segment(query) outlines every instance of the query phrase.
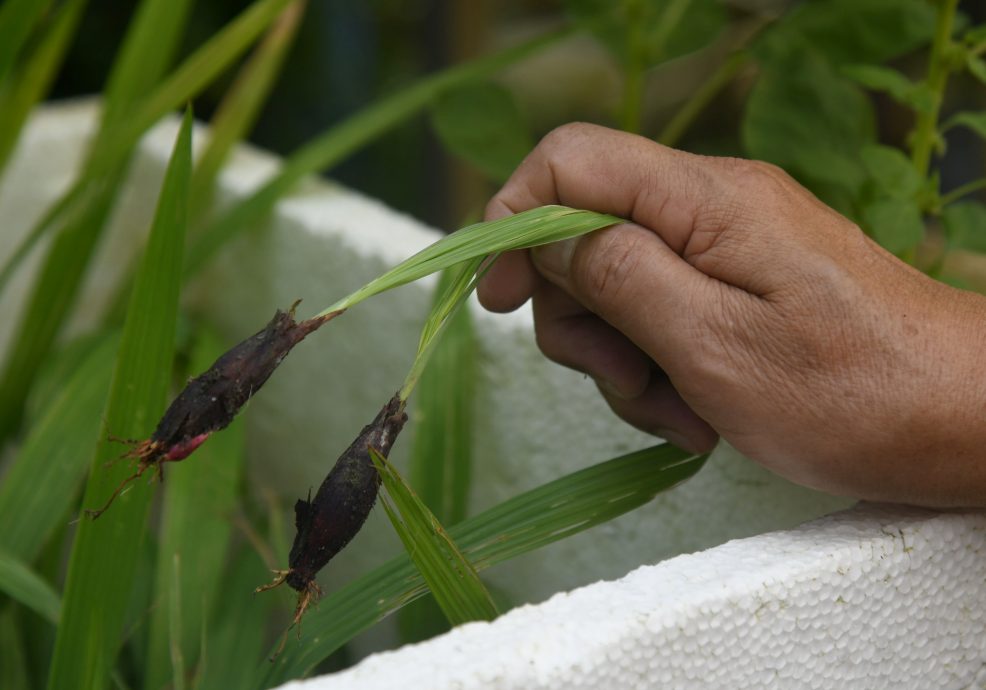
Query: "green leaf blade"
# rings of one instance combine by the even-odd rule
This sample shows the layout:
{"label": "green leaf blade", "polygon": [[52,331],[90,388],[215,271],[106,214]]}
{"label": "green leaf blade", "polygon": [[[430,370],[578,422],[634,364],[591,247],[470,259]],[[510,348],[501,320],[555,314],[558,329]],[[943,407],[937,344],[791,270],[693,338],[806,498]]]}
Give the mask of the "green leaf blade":
{"label": "green leaf blade", "polygon": [[24,561],[33,562],[61,521],[67,521],[71,505],[91,459],[91,450],[97,438],[119,342],[116,336],[104,339],[80,365],[35,425],[29,430],[25,440],[0,483],[0,523],[6,526],[0,533],[0,547]]}
{"label": "green leaf blade", "polygon": [[[191,163],[191,112],[185,116],[162,188],[155,217],[126,320],[107,408],[103,439],[97,445],[84,499],[84,506],[97,507],[130,471],[119,462],[111,470],[103,466],[120,452],[104,435],[110,433],[125,437],[146,437],[163,409],[169,383],[174,344]],[[118,649],[149,507],[151,488],[138,482],[129,493],[122,495],[98,521],[82,519],[73,545],[63,603],[63,621],[59,628],[48,683],[51,690],[69,687],[102,689],[107,681]]]}
{"label": "green leaf blade", "polygon": [[61,605],[58,595],[53,588],[23,562],[4,550],[0,549],[0,590],[54,624],[58,623]]}
{"label": "green leaf blade", "polygon": [[350,307],[376,294],[411,282],[425,276],[473,259],[501,252],[538,246],[575,237],[622,222],[619,217],[555,205],[540,207],[497,220],[473,224],[441,239],[401,263],[342,300],[324,310],[322,314]]}
{"label": "green leaf blade", "polygon": [[944,209],[942,219],[948,242],[949,248],[979,252],[986,254],[986,205],[979,202],[965,201],[950,205]]}
{"label": "green leaf blade", "polygon": [[370,456],[380,475],[388,496],[382,497],[386,512],[405,547],[452,626],[478,620],[493,620],[498,614],[492,599],[469,560],[465,557],[434,516],[414,493],[395,469],[375,449],[370,448]]}
{"label": "green leaf blade", "polygon": [[879,244],[892,253],[900,254],[914,248],[924,239],[925,229],[920,210],[915,202],[899,199],[882,198],[875,201],[865,207],[863,213],[864,222],[870,233]]}
{"label": "green leaf blade", "polygon": [[506,89],[490,82],[465,85],[448,91],[437,98],[431,108],[431,121],[433,128],[447,150],[470,163],[495,182],[503,183],[533,147],[533,140],[513,97]]}
{"label": "green leaf blade", "polygon": [[[450,528],[450,535],[479,570],[612,519],[646,503],[659,493],[673,487],[692,476],[702,467],[707,456],[698,456],[668,445],[661,445],[606,461],[571,474],[520,495]],[[335,650],[354,636],[427,591],[425,584],[406,555],[401,555],[324,598],[317,609],[308,613],[299,641],[289,645],[273,664],[264,663],[257,671],[254,687],[259,689],[271,687],[304,675]]]}
{"label": "green leaf blade", "polygon": [[[165,687],[170,679],[178,679],[176,668],[172,674],[172,659],[178,655],[189,669],[197,663],[203,627],[216,604],[227,559],[232,527],[229,516],[237,509],[245,452],[243,419],[237,419],[221,434],[217,434],[197,450],[192,461],[177,463],[169,468],[163,503],[153,600],[159,603],[151,613],[145,682],[146,687]],[[200,338],[193,352],[189,369],[194,372],[204,371],[227,349],[216,336],[207,333]],[[169,602],[180,608],[175,612]]]}
{"label": "green leaf blade", "polygon": [[240,232],[255,226],[257,219],[265,216],[278,201],[306,176],[331,168],[374,139],[422,110],[440,94],[451,88],[486,77],[558,41],[570,32],[560,31],[542,36],[510,49],[450,68],[426,78],[389,97],[379,100],[325,131],[285,159],[277,174],[249,196],[226,211],[199,232],[190,250],[186,270],[187,274],[195,274],[227,242]]}

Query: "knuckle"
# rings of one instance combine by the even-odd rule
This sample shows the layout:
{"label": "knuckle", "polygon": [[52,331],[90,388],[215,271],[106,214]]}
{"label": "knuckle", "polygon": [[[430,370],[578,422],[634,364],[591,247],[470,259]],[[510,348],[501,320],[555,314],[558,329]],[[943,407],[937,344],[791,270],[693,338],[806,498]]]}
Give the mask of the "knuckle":
{"label": "knuckle", "polygon": [[599,130],[598,126],[582,122],[571,122],[559,126],[548,132],[541,140],[538,147],[546,156],[550,158],[576,147],[578,143],[593,135],[594,131]]}
{"label": "knuckle", "polygon": [[575,268],[574,275],[577,287],[589,305],[603,305],[615,303],[625,299],[635,273],[644,254],[643,237],[638,233],[621,231],[614,229],[598,233],[588,241],[580,244],[573,259]]}

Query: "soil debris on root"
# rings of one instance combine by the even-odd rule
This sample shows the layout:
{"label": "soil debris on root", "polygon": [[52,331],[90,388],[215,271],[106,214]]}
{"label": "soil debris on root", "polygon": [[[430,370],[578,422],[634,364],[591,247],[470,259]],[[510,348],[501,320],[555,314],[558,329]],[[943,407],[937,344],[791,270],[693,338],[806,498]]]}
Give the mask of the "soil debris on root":
{"label": "soil debris on root", "polygon": [[295,345],[324,324],[340,314],[341,310],[298,322],[293,318],[299,299],[286,312],[279,309],[265,327],[223,354],[203,373],[191,379],[167,409],[149,439],[138,441],[111,439],[133,446],[121,457],[136,462],[135,472],[119,485],[101,509],[85,511],[89,517],[96,518],[104,512],[124,488],[150,468],[157,469],[159,478],[163,479],[163,463],[183,460],[198,448],[212,433],[228,426],[242,407],[264,384]]}

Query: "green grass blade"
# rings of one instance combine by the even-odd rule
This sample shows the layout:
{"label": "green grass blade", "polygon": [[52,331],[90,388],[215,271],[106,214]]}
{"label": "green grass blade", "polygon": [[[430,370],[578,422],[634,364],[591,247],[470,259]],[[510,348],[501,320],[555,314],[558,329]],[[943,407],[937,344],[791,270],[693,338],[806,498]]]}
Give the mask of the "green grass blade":
{"label": "green grass blade", "polygon": [[123,120],[129,116],[134,105],[149,93],[167,71],[182,37],[192,0],[141,0],[129,24],[121,47],[116,56],[103,94],[104,110],[99,141],[111,136]]}
{"label": "green grass blade", "polygon": [[[177,463],[169,467],[164,496],[153,601],[158,602],[151,615],[145,682],[147,688],[164,688],[170,679],[179,680],[172,672],[172,659],[182,658],[187,669],[193,668],[200,648],[202,627],[213,608],[219,592],[231,534],[230,516],[237,507],[245,450],[242,421],[238,419],[221,434],[217,434],[197,451],[192,461]],[[196,345],[188,369],[194,372],[204,371],[227,349],[216,336],[206,334]],[[172,607],[164,604],[177,601],[181,604],[178,619],[174,617]],[[175,559],[180,561],[180,573],[175,573]]]}
{"label": "green grass blade", "polygon": [[52,587],[33,571],[22,561],[4,550],[0,549],[0,590],[56,625],[59,618],[61,605],[58,595]]}
{"label": "green grass blade", "polygon": [[[191,113],[187,112],[163,183],[155,217],[126,320],[100,440],[97,445],[83,502],[84,507],[99,507],[130,470],[122,461],[108,469],[105,464],[119,455],[121,447],[108,441],[107,434],[134,438],[147,437],[164,407],[172,364],[191,166]],[[48,684],[49,689],[78,688],[101,690],[107,683],[119,645],[150,505],[152,487],[138,481],[128,493],[119,497],[108,512],[98,520],[82,519],[74,540],[63,601],[63,616],[56,640]]]}
{"label": "green grass blade", "polygon": [[6,690],[29,690],[31,685],[28,667],[29,663],[20,613],[15,607],[9,605],[0,610],[0,686]]}
{"label": "green grass blade", "polygon": [[[478,570],[482,569],[610,520],[650,501],[656,494],[669,489],[692,476],[701,468],[707,456],[697,456],[669,445],[662,445],[619,457],[571,474],[520,495],[449,529],[451,536]],[[427,591],[425,584],[406,555],[401,555],[324,598],[316,609],[308,613],[298,643],[292,641],[273,664],[263,663],[257,671],[253,688],[268,688],[304,675],[348,640]]]}
{"label": "green grass blade", "polygon": [[[453,525],[466,518],[472,469],[473,407],[477,373],[477,346],[469,308],[460,308],[449,320],[417,385],[416,406],[412,416],[416,421],[414,438],[409,465],[410,484],[424,503],[442,524]],[[403,642],[413,642],[427,639],[448,629],[448,622],[433,598],[428,596],[401,609],[398,624]],[[436,292],[433,312],[445,300],[446,292],[455,285],[457,267],[444,271]]]}
{"label": "green grass blade", "polygon": [[[11,81],[7,84],[0,101],[0,178],[18,140],[22,127],[34,105],[46,95],[62,62],[88,0],[68,0],[58,11],[56,16],[40,42]],[[4,69],[0,63],[0,82],[2,82]],[[4,39],[0,37],[0,47]]]}
{"label": "green grass blade", "polygon": [[121,171],[115,177],[93,183],[83,196],[91,201],[72,208],[68,222],[51,247],[38,276],[17,330],[18,335],[11,348],[0,377],[0,440],[18,428],[23,412],[23,402],[65,319],[77,299],[79,285],[101,229],[110,212],[113,199],[111,191],[123,177]]}
{"label": "green grass blade", "polygon": [[494,221],[473,224],[437,241],[367,284],[355,292],[324,310],[320,315],[350,307],[372,296],[416,280],[430,274],[469,260],[500,252],[543,245],[574,237],[625,221],[614,216],[549,204]]}
{"label": "green grass blade", "polygon": [[210,134],[207,147],[197,161],[193,176],[190,218],[197,219],[211,206],[216,178],[233,146],[244,137],[254,124],[279,73],[305,11],[307,0],[295,0],[282,11],[254,52],[241,69],[236,79],[224,96],[210,122]]}
{"label": "green grass blade", "polygon": [[257,0],[181,63],[168,77],[129,112],[126,119],[111,131],[104,131],[93,156],[92,165],[94,170],[112,169],[133,147],[144,133],[167,113],[187,102],[228,68],[273,21],[291,0]]}
{"label": "green grass blade", "polygon": [[18,54],[29,38],[33,30],[50,6],[52,0],[6,0],[0,7],[0,84],[4,81],[14,64]]}
{"label": "green grass blade", "polygon": [[[469,492],[472,458],[473,407],[477,370],[477,348],[470,310],[463,306],[452,316],[417,387],[417,396],[415,436],[410,462],[410,483],[423,502],[443,524],[453,525],[465,518]],[[446,270],[436,292],[436,299],[440,300],[453,275]]]}
{"label": "green grass blade", "polygon": [[79,366],[39,420],[30,430],[0,483],[0,523],[5,527],[0,532],[0,548],[27,562],[33,562],[54,531],[66,520],[91,458],[91,451],[96,441],[112,373],[118,338],[112,337],[103,340]]}
{"label": "green grass blade", "polygon": [[393,127],[421,111],[443,92],[456,86],[486,77],[556,42],[571,32],[562,31],[543,36],[516,47],[457,66],[428,77],[388,97],[379,99],[328,130],[302,147],[284,161],[278,173],[248,197],[231,208],[205,227],[197,235],[188,254],[186,269],[191,275],[201,268],[225,243],[239,232],[254,226],[258,218],[263,218],[280,198],[290,191],[297,182],[310,174],[327,170]]}
{"label": "green grass blade", "polygon": [[385,509],[406,550],[451,624],[458,625],[477,620],[493,620],[498,614],[492,599],[470,562],[462,553],[438,521],[383,456],[370,447],[370,456],[380,474],[386,493],[381,499]]}
{"label": "green grass blade", "polygon": [[226,594],[218,603],[218,612],[206,631],[205,642],[197,675],[199,680],[194,686],[198,690],[226,690],[232,688],[249,688],[255,681],[255,667],[248,661],[262,658],[265,650],[265,633],[273,597],[250,596],[257,583],[269,578],[270,572],[256,554],[245,548],[234,560],[224,590]]}

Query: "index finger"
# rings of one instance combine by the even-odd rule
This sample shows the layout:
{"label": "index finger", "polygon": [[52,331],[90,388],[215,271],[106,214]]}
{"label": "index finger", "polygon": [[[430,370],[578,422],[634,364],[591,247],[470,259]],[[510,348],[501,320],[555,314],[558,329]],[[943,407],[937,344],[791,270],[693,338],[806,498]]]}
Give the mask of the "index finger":
{"label": "index finger", "polygon": [[[545,136],[488,204],[485,217],[490,220],[548,204],[558,204],[621,216],[653,230],[679,255],[683,254],[693,227],[700,200],[714,196],[715,180],[695,161],[698,157],[668,148],[642,137],[590,124],[574,123],[558,128]],[[514,252],[504,256],[492,267],[480,286],[478,295],[486,307],[506,312],[519,306],[531,296],[540,279],[525,252]]]}

